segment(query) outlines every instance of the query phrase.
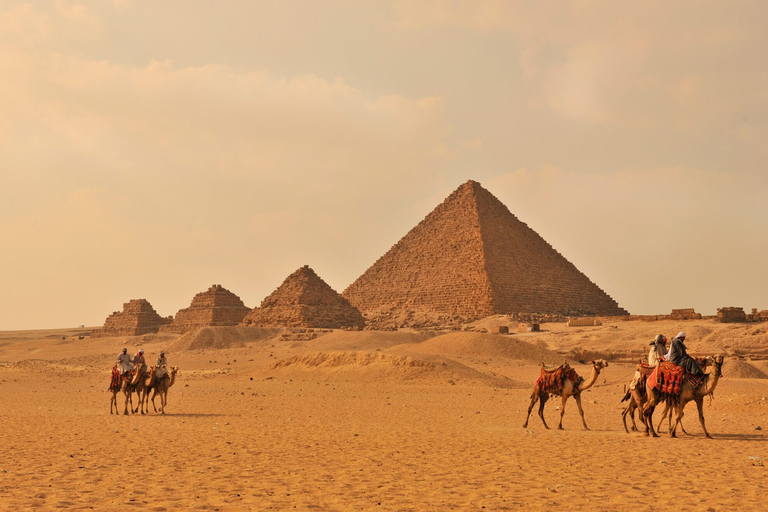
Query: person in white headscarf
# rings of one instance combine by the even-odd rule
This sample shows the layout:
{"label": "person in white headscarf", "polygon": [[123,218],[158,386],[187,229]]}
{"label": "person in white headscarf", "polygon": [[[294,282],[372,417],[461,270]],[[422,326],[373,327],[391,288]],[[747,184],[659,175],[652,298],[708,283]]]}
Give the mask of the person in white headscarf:
{"label": "person in white headscarf", "polygon": [[671,340],[670,348],[664,358],[671,363],[682,367],[689,373],[695,375],[703,375],[703,371],[697,362],[687,354],[687,349],[684,343],[686,336],[686,332],[680,332]]}
{"label": "person in white headscarf", "polygon": [[[654,367],[658,366],[660,359],[663,358],[666,350],[666,346],[667,338],[662,334],[658,334],[653,341],[650,342],[651,347],[648,356],[648,364],[650,367]],[[630,389],[635,389],[641,377],[640,370],[636,370],[634,377],[630,385]]]}
{"label": "person in white headscarf", "polygon": [[133,365],[141,367],[140,371],[143,375],[147,370],[147,366],[145,360],[144,354],[144,350],[140,349],[135,355],[133,361]]}
{"label": "person in white headscarf", "polygon": [[116,364],[118,368],[120,375],[124,374],[131,371],[133,367],[131,356],[127,352],[127,348],[123,348],[121,354],[118,355]]}
{"label": "person in white headscarf", "polygon": [[156,367],[155,374],[156,378],[160,379],[164,377],[167,373],[167,360],[164,351],[159,353],[160,354],[156,362]]}

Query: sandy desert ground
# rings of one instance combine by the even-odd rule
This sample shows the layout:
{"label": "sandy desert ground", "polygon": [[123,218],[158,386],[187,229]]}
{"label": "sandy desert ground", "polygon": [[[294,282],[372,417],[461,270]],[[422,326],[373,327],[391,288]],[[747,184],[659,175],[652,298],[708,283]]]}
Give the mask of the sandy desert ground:
{"label": "sandy desert ground", "polygon": [[[161,335],[77,340],[78,329],[0,333],[0,439],[6,455],[0,460],[0,509],[198,510],[555,510],[766,510],[768,481],[763,460],[768,461],[768,327],[764,324],[728,325],[704,320],[681,322],[616,322],[597,327],[568,328],[563,324],[542,324],[544,332],[500,335],[471,332],[329,332],[311,340],[278,340],[282,329],[208,328],[185,336]],[[691,353],[725,354],[724,374],[711,403],[704,404],[707,426],[714,439],[704,439],[692,403],[683,422],[690,436],[652,438],[623,432],[620,398],[634,371],[632,361],[646,353],[648,341],[658,332],[671,335],[686,329]],[[162,348],[180,371],[169,396],[166,414],[110,415],[107,387],[114,359],[124,345],[132,352],[144,347],[151,362]],[[610,359],[610,366],[583,398],[589,431],[583,430],[574,401],[568,401],[563,430],[545,430],[537,416],[522,428],[531,388],[542,361],[553,364],[567,358],[585,378],[592,369],[577,360],[599,356]],[[551,426],[557,426],[557,401],[549,401],[545,414]],[[500,320],[491,318],[475,326],[490,328]]]}

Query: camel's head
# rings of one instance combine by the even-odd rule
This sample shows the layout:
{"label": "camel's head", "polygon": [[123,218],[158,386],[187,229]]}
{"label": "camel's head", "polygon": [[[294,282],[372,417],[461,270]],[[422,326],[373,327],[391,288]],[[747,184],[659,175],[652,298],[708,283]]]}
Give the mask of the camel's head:
{"label": "camel's head", "polygon": [[708,361],[713,365],[714,369],[713,376],[716,377],[722,377],[722,366],[724,361],[724,357],[719,354],[714,356],[707,356]]}
{"label": "camel's head", "polygon": [[602,359],[598,359],[591,362],[593,366],[598,373],[603,369],[608,366],[608,362]]}

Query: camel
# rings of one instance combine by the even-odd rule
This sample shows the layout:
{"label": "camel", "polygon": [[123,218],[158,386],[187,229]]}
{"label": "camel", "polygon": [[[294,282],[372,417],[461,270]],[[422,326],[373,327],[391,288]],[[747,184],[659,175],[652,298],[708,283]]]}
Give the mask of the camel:
{"label": "camel", "polygon": [[157,395],[160,394],[161,404],[161,414],[164,414],[164,409],[167,403],[167,396],[168,390],[175,382],[175,378],[178,371],[178,367],[171,367],[169,374],[160,379],[157,379],[153,388],[154,390],[151,398],[154,410],[157,412],[154,400]]}
{"label": "camel", "polygon": [[672,401],[667,397],[663,397],[657,389],[650,389],[646,383],[646,393],[648,398],[643,408],[646,429],[645,434],[649,436],[649,429],[653,437],[659,437],[652,423],[652,415],[659,402],[666,401],[668,406],[678,412],[674,427],[670,429],[670,437],[676,437],[677,426],[681,424],[685,406],[691,401],[696,402],[700,422],[706,438],[713,439],[706,429],[703,411],[703,400],[707,395],[712,396],[722,374],[722,366],[724,359],[722,355],[706,356],[714,369],[712,373],[704,374],[704,380],[698,388],[694,388],[688,379],[683,379],[680,390],[680,394]]}
{"label": "camel", "polygon": [[124,374],[120,377],[119,384],[113,386],[111,383],[109,390],[112,394],[110,402],[110,414],[112,414],[112,407],[114,406],[115,413],[120,414],[117,405],[117,393],[121,391],[126,395],[124,415],[128,415],[128,404],[130,400],[131,410],[134,414],[139,409],[133,409],[132,394],[136,389],[139,380],[138,369],[134,368],[133,370]]}
{"label": "camel", "polygon": [[573,396],[576,402],[583,423],[584,429],[589,430],[584,419],[584,414],[581,402],[581,393],[593,386],[602,369],[608,366],[607,362],[601,359],[591,362],[593,369],[592,374],[586,382],[575,374],[573,370],[568,367],[567,363],[560,368],[568,372],[563,384],[558,389],[552,390],[545,390],[540,387],[540,379],[535,382],[531,396],[531,401],[523,428],[527,428],[531,412],[537,401],[539,401],[539,409],[538,413],[545,427],[549,429],[544,417],[543,412],[546,401],[550,398],[550,394],[556,395],[560,395],[562,399],[558,429],[563,430],[562,424],[566,403],[569,397]]}
{"label": "camel", "polygon": [[[636,425],[635,420],[634,413],[636,409],[640,409],[640,414],[638,415],[643,422],[645,421],[642,407],[646,400],[646,393],[643,378],[635,390],[628,389],[621,402],[628,401],[628,404],[622,412],[622,419],[626,433],[629,433],[625,416],[629,415],[632,422],[632,431],[637,432],[639,431]],[[656,431],[660,431],[661,426],[665,418],[669,417],[669,429],[671,432],[672,426],[671,405],[667,403]],[[697,362],[704,371],[711,361],[706,358],[697,358]],[[680,427],[683,433],[688,435],[681,422]]]}
{"label": "camel", "polygon": [[150,391],[155,383],[155,366],[150,366],[149,370],[143,378],[139,379],[135,390],[138,396],[139,403],[138,408],[134,413],[140,410],[142,415],[145,414],[145,408],[148,414],[148,403],[147,399]]}
{"label": "camel", "polygon": [[107,390],[111,393],[110,404],[110,414],[113,414],[113,405],[115,414],[119,413],[117,402],[117,393],[121,391],[122,380],[120,377],[116,365],[113,369],[113,373],[111,381],[110,386]]}

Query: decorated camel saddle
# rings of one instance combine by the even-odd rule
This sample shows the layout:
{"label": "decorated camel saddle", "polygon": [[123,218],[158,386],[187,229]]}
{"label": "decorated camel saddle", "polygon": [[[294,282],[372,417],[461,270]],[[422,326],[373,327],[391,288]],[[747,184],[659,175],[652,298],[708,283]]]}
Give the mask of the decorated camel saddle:
{"label": "decorated camel saddle", "polygon": [[117,367],[117,365],[113,366],[111,377],[109,389],[111,391],[115,389],[120,389],[121,385],[121,376]]}
{"label": "decorated camel saddle", "polygon": [[[647,383],[651,388],[659,390],[664,395],[679,396],[682,384],[685,381],[689,382],[694,389],[698,389],[705,380],[705,375],[694,375],[686,372],[684,368],[666,361],[660,361],[658,368],[651,368],[652,372],[647,375]],[[703,370],[706,365],[707,360],[697,360]],[[643,370],[641,370],[641,375],[643,374]]]}
{"label": "decorated camel saddle", "polygon": [[563,389],[565,380],[569,379],[577,383],[584,379],[577,375],[574,369],[569,366],[567,362],[557,367],[546,367],[542,362],[542,367],[540,371],[540,375],[536,382],[536,386],[543,392],[556,395],[560,395]]}

